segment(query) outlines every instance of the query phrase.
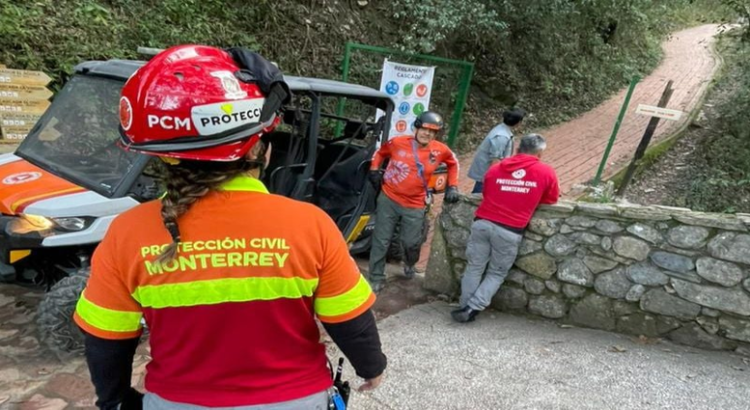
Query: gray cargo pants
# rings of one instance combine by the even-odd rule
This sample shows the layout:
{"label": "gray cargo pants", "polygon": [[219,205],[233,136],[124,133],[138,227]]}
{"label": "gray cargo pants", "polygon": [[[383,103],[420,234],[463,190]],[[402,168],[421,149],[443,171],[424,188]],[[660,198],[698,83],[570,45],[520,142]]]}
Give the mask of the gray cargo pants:
{"label": "gray cargo pants", "polygon": [[210,408],[206,407],[174,402],[166,400],[152,393],[147,393],[144,398],[143,405],[143,410],[199,410],[203,409],[222,410],[324,410],[328,410],[329,394],[327,390],[312,395],[295,400],[278,403],[263,405],[258,405],[231,407]]}
{"label": "gray cargo pants", "polygon": [[523,236],[517,233],[505,229],[487,220],[478,219],[472,224],[470,237],[466,248],[467,265],[462,278],[460,304],[461,308],[467,306],[474,310],[481,311],[488,307],[492,299],[504,281],[515,260]]}
{"label": "gray cargo pants", "polygon": [[404,252],[404,263],[408,266],[412,266],[418,262],[422,243],[422,232],[424,224],[425,208],[406,208],[391,200],[386,194],[381,192],[377,200],[376,218],[370,253],[368,278],[371,283],[386,281],[385,270],[386,258],[391,240],[397,225],[400,221],[400,239]]}

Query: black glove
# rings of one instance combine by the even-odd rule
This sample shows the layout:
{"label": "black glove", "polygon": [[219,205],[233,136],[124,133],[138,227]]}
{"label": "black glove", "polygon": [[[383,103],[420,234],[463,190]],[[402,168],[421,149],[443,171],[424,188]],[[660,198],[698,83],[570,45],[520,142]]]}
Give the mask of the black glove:
{"label": "black glove", "polygon": [[444,201],[447,203],[454,203],[458,202],[460,197],[459,194],[457,187],[453,186],[449,186],[446,190],[444,196]]}
{"label": "black glove", "polygon": [[376,191],[379,191],[381,187],[383,178],[382,173],[378,170],[370,170],[368,176],[368,178],[371,184],[372,184]]}

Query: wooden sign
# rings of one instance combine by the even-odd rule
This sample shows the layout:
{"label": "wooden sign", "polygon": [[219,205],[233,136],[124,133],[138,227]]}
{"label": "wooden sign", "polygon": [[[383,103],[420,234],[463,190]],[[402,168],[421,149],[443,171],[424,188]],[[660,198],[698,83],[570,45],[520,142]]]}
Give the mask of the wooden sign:
{"label": "wooden sign", "polygon": [[54,94],[45,87],[52,79],[46,74],[38,71],[8,69],[5,65],[0,65],[0,134],[2,138],[1,143],[18,143],[24,139],[42,115],[50,105],[49,99]]}
{"label": "wooden sign", "polygon": [[52,80],[49,76],[40,71],[16,70],[15,69],[1,68],[0,71],[0,83],[37,86],[45,86]]}
{"label": "wooden sign", "polygon": [[8,98],[0,97],[0,116],[6,116],[6,114],[35,114],[42,115],[50,105],[50,102],[46,100],[29,100],[18,98]]}
{"label": "wooden sign", "polygon": [[25,127],[32,128],[40,118],[42,116],[35,114],[17,114],[8,113],[4,114],[0,114],[0,128],[5,127]]}
{"label": "wooden sign", "polygon": [[675,110],[653,106],[639,104],[636,110],[636,113],[639,114],[671,120],[675,121],[680,119],[684,113],[681,111]]}
{"label": "wooden sign", "polygon": [[42,86],[35,86],[14,84],[0,83],[0,98],[10,98],[36,100],[47,100],[54,94],[49,90]]}
{"label": "wooden sign", "polygon": [[24,139],[28,134],[33,126],[31,127],[2,127],[2,135],[4,140],[9,141],[20,141]]}

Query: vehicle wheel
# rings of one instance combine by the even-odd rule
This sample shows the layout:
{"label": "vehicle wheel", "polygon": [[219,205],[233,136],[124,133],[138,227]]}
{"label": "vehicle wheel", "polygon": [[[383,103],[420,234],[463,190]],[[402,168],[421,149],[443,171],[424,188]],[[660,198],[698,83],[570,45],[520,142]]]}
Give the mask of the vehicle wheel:
{"label": "vehicle wheel", "polygon": [[61,359],[82,354],[84,349],[84,335],[75,323],[72,318],[77,302],[86,285],[89,271],[85,269],[63,279],[53,285],[43,298],[38,309],[37,325],[40,333],[40,339],[44,345]]}

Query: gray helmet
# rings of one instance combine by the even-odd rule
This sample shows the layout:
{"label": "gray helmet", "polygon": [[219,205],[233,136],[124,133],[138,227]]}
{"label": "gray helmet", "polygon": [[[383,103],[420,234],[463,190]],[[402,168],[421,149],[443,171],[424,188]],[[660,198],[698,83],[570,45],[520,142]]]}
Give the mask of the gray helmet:
{"label": "gray helmet", "polygon": [[425,128],[434,130],[438,132],[442,132],[445,124],[442,116],[436,112],[432,111],[425,111],[418,116],[414,122],[414,129]]}

